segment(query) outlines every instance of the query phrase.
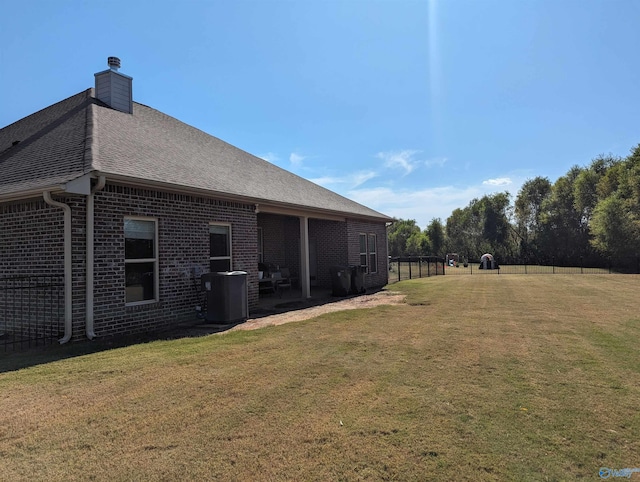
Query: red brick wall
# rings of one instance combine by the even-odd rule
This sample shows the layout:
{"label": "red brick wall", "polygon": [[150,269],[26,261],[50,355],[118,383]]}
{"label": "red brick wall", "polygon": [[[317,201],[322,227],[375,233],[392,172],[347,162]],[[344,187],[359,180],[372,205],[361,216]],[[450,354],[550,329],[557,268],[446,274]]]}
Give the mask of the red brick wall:
{"label": "red brick wall", "polygon": [[257,217],[257,225],[262,228],[263,235],[263,261],[268,264],[285,266],[286,262],[285,223],[285,217],[277,215],[265,213],[259,213]]}
{"label": "red brick wall", "polygon": [[[364,222],[349,219],[345,222],[309,219],[309,234],[310,242],[315,242],[317,249],[317,287],[331,288],[330,267],[335,266],[360,265],[358,233],[377,234],[377,254],[378,272],[365,275],[366,287],[379,287],[388,283],[386,228],[384,223]],[[262,213],[258,215],[258,224],[263,230],[264,261],[275,265],[288,266],[294,276],[299,276],[300,242],[299,218]]]}
{"label": "red brick wall", "polygon": [[[248,271],[250,308],[256,307],[258,300],[257,259],[257,225],[263,228],[265,261],[289,267],[294,276],[298,276],[300,253],[300,227],[298,217],[256,214],[253,205],[141,189],[108,184],[105,189],[95,195],[95,277],[94,298],[95,330],[97,337],[154,330],[195,318],[195,307],[203,302],[198,280],[194,283],[194,270],[209,272],[209,222],[231,223],[232,228],[232,269]],[[47,205],[42,199],[0,205],[0,277],[63,272],[63,210]],[[387,284],[387,253],[385,223],[369,223],[352,220],[341,222],[309,219],[309,237],[317,243],[317,270],[319,286],[331,288],[330,267],[336,265],[359,265],[358,232],[376,233],[378,242],[378,272],[366,276],[367,288]],[[125,216],[143,216],[157,219],[159,238],[159,301],[155,303],[125,307],[124,220]],[[70,204],[72,211],[73,339],[83,339],[85,330],[86,200],[84,196],[53,196],[57,200]]]}
{"label": "red brick wall", "polygon": [[61,274],[64,268],[63,259],[63,213],[61,209],[50,206],[41,199],[22,203],[0,204],[0,278],[20,275]]}
{"label": "red brick wall", "polygon": [[333,266],[343,266],[348,265],[347,236],[347,226],[344,222],[310,219],[309,222],[309,234],[310,242],[315,239],[317,254],[317,286],[331,289],[331,283],[330,268]]}
{"label": "red brick wall", "polygon": [[[254,307],[258,301],[257,268],[257,237],[255,209],[253,205],[229,202],[120,186],[109,185],[95,196],[95,331],[98,336],[145,331],[169,326],[177,322],[195,318],[195,306],[203,304],[198,277],[194,279],[194,272],[209,272],[209,222],[231,223],[232,233],[232,269],[248,271],[249,307]],[[159,302],[125,307],[124,220],[125,216],[143,216],[157,219],[158,226],[159,278]]]}
{"label": "red brick wall", "polygon": [[296,278],[300,278],[300,260],[301,256],[300,251],[300,222],[299,218],[293,217],[286,217],[284,222],[285,238],[285,262],[284,266],[288,267],[292,276]]}
{"label": "red brick wall", "polygon": [[375,234],[377,238],[377,273],[367,273],[365,276],[365,287],[369,288],[385,286],[388,282],[388,260],[386,234],[386,227],[385,223],[366,222],[349,219],[347,221],[348,251],[348,265],[360,266],[360,254],[359,233],[371,234]]}
{"label": "red brick wall", "polygon": [[[41,198],[26,201],[4,204],[0,204],[0,278],[7,277],[64,274],[64,211],[57,207],[50,206]],[[72,218],[73,332],[79,336],[84,333],[85,321],[85,284],[86,264],[85,200],[84,196],[53,196],[54,200],[68,204],[71,208]],[[49,318],[47,314],[38,313],[45,324]],[[21,319],[17,314],[15,319]]]}
{"label": "red brick wall", "polygon": [[266,213],[260,213],[258,216],[258,226],[262,228],[263,232],[263,258],[265,263],[283,267],[288,267],[292,277],[299,277],[300,269],[300,230],[299,219],[296,217],[278,215]]}

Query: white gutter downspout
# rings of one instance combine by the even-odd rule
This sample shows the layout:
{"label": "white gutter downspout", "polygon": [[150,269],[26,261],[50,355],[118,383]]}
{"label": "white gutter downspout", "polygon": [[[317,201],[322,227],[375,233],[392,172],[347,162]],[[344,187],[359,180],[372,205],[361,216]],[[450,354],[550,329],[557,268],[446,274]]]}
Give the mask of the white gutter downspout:
{"label": "white gutter downspout", "polygon": [[59,341],[60,345],[66,343],[72,338],[72,226],[71,209],[69,205],[53,200],[49,191],[44,191],[43,194],[44,201],[51,206],[58,207],[64,210],[64,282],[65,304],[65,313],[64,336]]}
{"label": "white gutter downspout", "polygon": [[86,336],[90,341],[96,337],[94,330],[94,236],[94,194],[104,188],[106,181],[106,176],[99,176],[97,184],[91,189],[91,193],[87,197],[86,224],[86,319]]}

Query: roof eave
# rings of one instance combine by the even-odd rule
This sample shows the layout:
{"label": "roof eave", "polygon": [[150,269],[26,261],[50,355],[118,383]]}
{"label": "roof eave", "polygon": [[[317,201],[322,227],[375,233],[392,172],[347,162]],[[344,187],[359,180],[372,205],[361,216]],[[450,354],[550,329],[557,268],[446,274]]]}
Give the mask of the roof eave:
{"label": "roof eave", "polygon": [[58,194],[65,192],[65,186],[60,184],[56,184],[54,185],[44,186],[32,189],[13,192],[5,193],[0,193],[0,203],[9,202],[22,201],[42,197],[43,192],[47,191]]}
{"label": "roof eave", "polygon": [[357,213],[323,209],[271,201],[263,198],[237,195],[211,190],[158,181],[143,179],[104,172],[94,171],[93,175],[105,175],[108,181],[139,187],[146,187],[159,189],[169,192],[180,194],[188,194],[218,199],[226,201],[256,205],[257,211],[261,212],[297,216],[305,216],[332,220],[359,219],[378,222],[389,222],[393,219],[389,217],[370,216]]}

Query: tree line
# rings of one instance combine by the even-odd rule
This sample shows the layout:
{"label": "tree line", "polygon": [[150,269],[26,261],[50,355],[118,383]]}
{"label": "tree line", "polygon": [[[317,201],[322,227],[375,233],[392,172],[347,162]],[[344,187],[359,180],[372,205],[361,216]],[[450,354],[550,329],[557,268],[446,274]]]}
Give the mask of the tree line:
{"label": "tree line", "polygon": [[553,183],[547,177],[536,177],[525,182],[513,202],[509,192],[496,193],[472,200],[467,207],[455,209],[444,224],[437,217],[423,230],[412,220],[397,219],[389,228],[388,235],[390,256],[443,256],[447,253],[458,253],[462,259],[477,260],[483,253],[492,253],[500,263],[555,264],[578,265],[582,263],[598,264],[612,258],[635,257],[640,253],[640,144],[626,157],[598,156],[586,167],[572,166],[568,172]]}

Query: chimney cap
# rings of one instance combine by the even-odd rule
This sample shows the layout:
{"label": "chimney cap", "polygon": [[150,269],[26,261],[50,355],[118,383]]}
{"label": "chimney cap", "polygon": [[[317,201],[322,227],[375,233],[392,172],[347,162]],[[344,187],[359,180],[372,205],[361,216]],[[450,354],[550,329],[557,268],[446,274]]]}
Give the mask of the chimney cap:
{"label": "chimney cap", "polygon": [[108,56],[108,65],[111,69],[116,71],[120,68],[121,64],[120,59],[117,57],[110,56],[109,58]]}

